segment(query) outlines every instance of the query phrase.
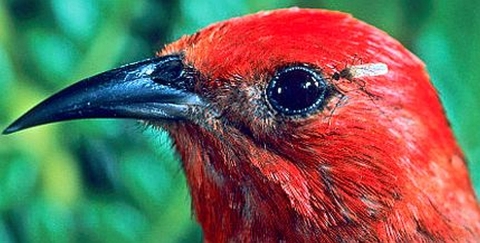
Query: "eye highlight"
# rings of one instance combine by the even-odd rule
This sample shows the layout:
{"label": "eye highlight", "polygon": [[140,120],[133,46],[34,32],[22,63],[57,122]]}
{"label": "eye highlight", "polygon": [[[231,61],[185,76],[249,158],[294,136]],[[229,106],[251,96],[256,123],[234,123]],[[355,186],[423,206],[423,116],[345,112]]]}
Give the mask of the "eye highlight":
{"label": "eye highlight", "polygon": [[267,87],[266,93],[268,101],[275,110],[284,115],[305,115],[317,109],[323,105],[329,92],[329,88],[326,81],[318,71],[314,68],[302,65],[295,65],[282,68],[276,72]]}

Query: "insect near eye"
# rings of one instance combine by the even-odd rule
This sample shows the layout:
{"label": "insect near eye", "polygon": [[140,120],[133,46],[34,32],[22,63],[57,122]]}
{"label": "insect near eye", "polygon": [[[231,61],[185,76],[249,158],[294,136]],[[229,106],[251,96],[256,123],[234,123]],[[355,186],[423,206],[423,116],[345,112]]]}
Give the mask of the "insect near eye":
{"label": "insect near eye", "polygon": [[384,63],[366,63],[368,64],[355,65],[348,67],[347,67],[339,72],[334,73],[332,76],[333,79],[338,80],[341,78],[344,78],[350,80],[354,78],[368,77],[379,76],[384,75],[388,73],[388,66]]}

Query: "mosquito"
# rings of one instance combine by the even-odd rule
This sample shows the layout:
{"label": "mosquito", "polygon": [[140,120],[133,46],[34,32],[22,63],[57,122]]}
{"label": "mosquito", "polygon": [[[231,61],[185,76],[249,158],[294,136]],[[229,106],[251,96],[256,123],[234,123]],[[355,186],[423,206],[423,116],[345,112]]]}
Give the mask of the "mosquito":
{"label": "mosquito", "polygon": [[365,64],[356,65],[350,66],[345,68],[339,72],[335,72],[332,76],[332,78],[338,81],[339,79],[344,78],[351,81],[355,78],[367,77],[378,76],[384,75],[388,73],[388,66],[384,63],[367,63]]}

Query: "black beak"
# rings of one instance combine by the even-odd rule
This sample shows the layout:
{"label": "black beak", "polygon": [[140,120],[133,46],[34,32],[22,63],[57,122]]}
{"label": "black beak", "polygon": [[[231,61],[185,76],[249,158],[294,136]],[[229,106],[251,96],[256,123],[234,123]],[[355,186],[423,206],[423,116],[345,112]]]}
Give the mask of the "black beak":
{"label": "black beak", "polygon": [[192,92],[194,81],[194,72],[183,64],[181,57],[177,55],[166,56],[154,58],[126,65],[80,81],[64,89],[48,98],[27,112],[4,130],[2,134],[7,134],[31,127],[54,122],[87,118],[129,118],[145,120],[162,120],[169,119],[180,120],[189,118],[193,106],[203,106],[204,104],[201,98]]}

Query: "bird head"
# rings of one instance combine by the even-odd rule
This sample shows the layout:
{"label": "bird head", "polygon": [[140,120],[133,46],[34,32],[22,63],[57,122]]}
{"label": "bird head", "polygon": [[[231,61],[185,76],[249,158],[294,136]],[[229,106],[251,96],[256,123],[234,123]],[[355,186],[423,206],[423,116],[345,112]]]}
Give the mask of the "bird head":
{"label": "bird head", "polygon": [[236,240],[335,240],[442,239],[478,236],[480,216],[461,152],[457,146],[436,93],[422,62],[387,34],[346,14],[330,11],[293,8],[259,13],[214,24],[192,35],[185,36],[158,52],[156,57],[117,68],[83,80],[53,95],[25,114],[3,132],[9,133],[41,124],[81,118],[133,118],[169,132],[181,158],[191,192],[195,214],[202,226],[207,240],[213,241]]}

